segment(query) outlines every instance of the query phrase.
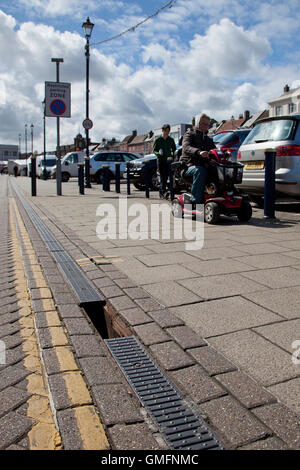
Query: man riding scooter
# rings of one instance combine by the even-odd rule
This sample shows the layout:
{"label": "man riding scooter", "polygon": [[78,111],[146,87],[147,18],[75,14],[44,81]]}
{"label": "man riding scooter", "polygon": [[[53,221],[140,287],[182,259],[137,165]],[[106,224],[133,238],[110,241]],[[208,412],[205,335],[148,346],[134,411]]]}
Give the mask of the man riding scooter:
{"label": "man riding scooter", "polygon": [[213,141],[207,134],[210,124],[210,119],[207,115],[203,114],[196,118],[194,128],[187,130],[183,138],[182,149],[182,154],[179,161],[183,162],[188,168],[184,172],[184,178],[192,178],[193,180],[189,202],[195,205],[204,203],[204,193],[207,176],[207,171],[206,166],[209,160],[209,151],[216,148]]}

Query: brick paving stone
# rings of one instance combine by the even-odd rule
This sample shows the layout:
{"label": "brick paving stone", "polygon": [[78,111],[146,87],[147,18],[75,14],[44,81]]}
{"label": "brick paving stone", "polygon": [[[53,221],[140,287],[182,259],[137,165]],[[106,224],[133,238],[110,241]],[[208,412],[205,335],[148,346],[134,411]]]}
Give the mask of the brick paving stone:
{"label": "brick paving stone", "polygon": [[49,326],[60,326],[61,322],[56,311],[52,311],[54,312],[39,312],[35,313],[35,321],[37,328],[46,328]]}
{"label": "brick paving stone", "polygon": [[124,289],[125,294],[132,298],[133,299],[138,299],[149,298],[149,296],[147,292],[143,289],[139,287],[131,287],[133,288],[128,288]]}
{"label": "brick paving stone", "polygon": [[300,402],[299,398],[300,382],[300,377],[288,381],[277,384],[268,388],[270,392],[275,394],[279,399],[282,403],[295,412],[300,414]]}
{"label": "brick paving stone", "polygon": [[108,301],[117,312],[121,310],[123,310],[136,307],[135,303],[129,298],[127,296],[123,295],[123,296],[113,298]]}
{"label": "brick paving stone", "polygon": [[261,386],[251,379],[245,374],[239,371],[230,372],[218,375],[216,378],[228,391],[230,393],[249,409],[251,408],[270,403],[273,403],[277,401],[275,397]]}
{"label": "brick paving stone", "polygon": [[105,273],[102,270],[98,269],[94,271],[90,271],[86,273],[86,275],[90,280],[94,280],[99,279],[105,277]]}
{"label": "brick paving stone", "polygon": [[193,400],[197,403],[202,403],[224,395],[226,395],[226,393],[221,386],[217,384],[215,380],[207,376],[207,374],[197,365],[185,368],[171,373],[172,378],[179,384],[181,390],[184,389],[186,394],[190,395]]}
{"label": "brick paving stone", "polygon": [[75,297],[70,293],[57,293],[53,294],[55,301],[56,304],[62,304],[60,305],[75,303],[76,301]]}
{"label": "brick paving stone", "polygon": [[59,427],[63,445],[64,450],[84,450],[84,446],[79,429],[78,428],[77,421],[74,409],[66,409],[68,410],[57,411],[57,419]]}
{"label": "brick paving stone", "polygon": [[60,314],[63,319],[68,318],[83,318],[83,313],[79,306],[74,304],[67,304],[69,305],[63,304],[59,304],[58,303],[57,308]]}
{"label": "brick paving stone", "polygon": [[122,309],[120,312],[120,316],[124,318],[128,324],[132,326],[136,325],[148,323],[152,322],[152,320],[143,310],[138,307],[135,308],[127,309],[123,311]]}
{"label": "brick paving stone", "polygon": [[17,311],[15,312],[3,314],[0,314],[0,325],[4,325],[8,323],[12,323],[18,320],[20,317],[19,313]]}
{"label": "brick paving stone", "polygon": [[105,277],[101,277],[103,278],[93,280],[94,285],[100,289],[107,286],[114,286],[114,284],[113,280],[106,276]]}
{"label": "brick paving stone", "polygon": [[16,322],[12,324],[7,324],[0,326],[0,339],[5,336],[12,335],[20,330],[21,328],[20,324],[17,322]]}
{"label": "brick paving stone", "polygon": [[154,321],[160,325],[163,328],[171,327],[180,326],[184,325],[184,323],[181,319],[177,317],[168,309],[160,309],[162,310],[148,312],[148,314],[152,317]]}
{"label": "brick paving stone", "polygon": [[31,419],[14,412],[10,412],[0,419],[0,449],[5,449],[20,439],[26,434],[28,433],[34,424],[34,421]]}
{"label": "brick paving stone", "polygon": [[164,306],[154,299],[150,297],[146,298],[140,299],[136,299],[136,303],[146,312],[156,311],[157,310],[164,309]]}
{"label": "brick paving stone", "polygon": [[4,415],[26,402],[31,395],[24,391],[11,386],[0,392],[0,419]]}
{"label": "brick paving stone", "polygon": [[6,351],[5,360],[5,366],[3,367],[11,366],[18,363],[23,360],[26,356],[23,350],[22,346],[17,346],[16,348],[10,349]]}
{"label": "brick paving stone", "polygon": [[193,331],[192,329],[186,326],[177,326],[173,328],[167,328],[167,331],[178,344],[184,349],[195,348],[203,346],[207,346],[207,342]]}
{"label": "brick paving stone", "polygon": [[270,431],[247,410],[241,406],[238,402],[229,396],[225,396],[202,404],[201,408],[208,417],[211,424],[220,431],[233,447],[238,447],[266,437],[270,435]]}
{"label": "brick paving stone", "polygon": [[71,290],[66,284],[62,283],[63,284],[57,283],[51,283],[50,285],[52,293],[55,295],[59,293],[59,294],[63,293],[67,294],[71,294],[72,292]]}
{"label": "brick paving stone", "polygon": [[70,335],[79,335],[83,334],[84,335],[89,334],[93,334],[93,330],[86,319],[84,318],[65,318],[64,321],[69,334]]}
{"label": "brick paving stone", "polygon": [[151,351],[157,359],[162,365],[166,370],[172,370],[181,368],[190,365],[194,365],[194,360],[185,353],[177,344],[171,341],[165,343],[157,344],[150,346]]}
{"label": "brick paving stone", "polygon": [[253,413],[264,423],[280,438],[292,449],[300,449],[300,418],[298,414],[294,413],[282,404],[276,403],[257,408],[253,410]]}
{"label": "brick paving stone", "polygon": [[160,450],[161,448],[146,425],[142,423],[126,425],[119,424],[112,426],[109,430],[110,437],[113,442],[115,450]]}
{"label": "brick paving stone", "polygon": [[265,286],[269,287],[273,289],[277,288],[290,287],[300,285],[300,275],[297,269],[290,267],[282,267],[284,268],[263,269],[256,271],[251,272],[243,273],[243,276],[256,282],[260,283]]}
{"label": "brick paving stone", "polygon": [[109,278],[113,280],[124,279],[128,278],[127,277],[126,274],[123,273],[119,271],[111,271],[106,273]]}
{"label": "brick paving stone", "polygon": [[88,358],[81,358],[79,361],[82,367],[82,369],[90,386],[105,384],[111,384],[122,383],[123,377],[117,365],[112,363],[107,357],[90,357]]}
{"label": "brick paving stone", "polygon": [[103,287],[101,288],[101,292],[106,298],[110,299],[115,297],[119,297],[123,295],[123,291],[117,286],[106,286],[108,287]]}
{"label": "brick paving stone", "polygon": [[18,301],[18,299],[16,295],[12,295],[10,296],[4,297],[1,299],[0,300],[0,308],[2,308],[2,306],[9,305],[14,303]]}
{"label": "brick paving stone", "polygon": [[287,319],[298,318],[300,317],[299,303],[300,293],[300,286],[290,287],[272,290],[272,294],[270,297],[269,291],[259,292],[243,295],[248,299],[263,307],[267,308]]}
{"label": "brick paving stone", "polygon": [[32,301],[32,305],[34,312],[47,311],[51,311],[55,310],[55,306],[53,300],[51,299],[45,299],[43,300],[34,300]]}
{"label": "brick paving stone", "polygon": [[[64,409],[76,406],[88,405],[92,403],[91,397],[85,386],[85,383],[80,373],[75,371],[70,373],[62,374],[57,374],[49,376],[48,379],[52,397],[54,404],[56,410]],[[67,385],[64,379],[64,376],[70,376],[71,373],[74,378],[76,377],[76,386],[74,390],[68,390]]]}
{"label": "brick paving stone", "polygon": [[160,343],[167,341],[170,339],[168,335],[156,324],[154,322],[143,325],[137,326],[134,327],[134,331],[135,331],[137,335],[144,344],[148,346],[153,344]]}
{"label": "brick paving stone", "polygon": [[72,343],[74,347],[76,355],[79,358],[90,357],[101,356],[105,357],[106,353],[103,346],[97,336],[93,335],[72,335]]}
{"label": "brick paving stone", "polygon": [[136,283],[130,279],[126,277],[123,278],[117,279],[116,278],[115,282],[119,287],[123,289],[128,288],[132,288],[136,287]]}
{"label": "brick paving stone", "polygon": [[233,364],[220,354],[214,349],[208,346],[202,347],[194,349],[188,350],[188,351],[199,364],[207,371],[210,376],[220,374],[226,372],[233,371],[237,369],[235,365]]}
{"label": "brick paving stone", "polygon": [[21,344],[26,340],[18,334],[20,333],[15,333],[17,334],[2,337],[1,340],[5,345],[5,349],[7,350],[13,348],[20,345]]}
{"label": "brick paving stone", "polygon": [[138,401],[134,394],[128,388],[121,384],[111,384],[109,385],[102,385],[93,387],[93,393],[101,415],[102,419],[106,425],[120,424],[125,423],[136,423],[143,420],[140,410],[140,406]]}

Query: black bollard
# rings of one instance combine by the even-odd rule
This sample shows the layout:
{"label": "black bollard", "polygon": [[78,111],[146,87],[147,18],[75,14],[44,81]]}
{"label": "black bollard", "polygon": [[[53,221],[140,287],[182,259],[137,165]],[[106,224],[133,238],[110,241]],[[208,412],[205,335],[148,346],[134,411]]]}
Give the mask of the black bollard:
{"label": "black bollard", "polygon": [[149,189],[150,183],[149,166],[149,162],[147,159],[145,162],[145,194],[146,198],[148,198],[150,197],[150,193]]}
{"label": "black bollard", "polygon": [[78,178],[79,194],[85,195],[84,194],[84,163],[79,163],[78,166]]}
{"label": "black bollard", "polygon": [[126,169],[127,185],[127,195],[130,195],[131,194],[130,179],[130,162],[126,162]]}
{"label": "black bollard", "polygon": [[174,197],[174,189],[173,172],[172,168],[173,158],[170,157],[166,160],[168,160],[168,166],[169,180],[170,196],[170,200],[173,201]]}
{"label": "black bollard", "polygon": [[264,195],[264,218],[271,219],[275,219],[275,173],[276,151],[273,149],[265,149],[265,172]]}
{"label": "black bollard", "polygon": [[116,193],[120,193],[120,163],[116,162],[115,165],[115,189]]}
{"label": "black bollard", "polygon": [[33,157],[31,159],[31,194],[32,196],[36,196],[36,159],[37,158]]}
{"label": "black bollard", "polygon": [[108,192],[110,191],[110,180],[109,167],[108,165],[104,165],[103,167],[102,165],[103,172],[102,170],[103,180],[103,191]]}

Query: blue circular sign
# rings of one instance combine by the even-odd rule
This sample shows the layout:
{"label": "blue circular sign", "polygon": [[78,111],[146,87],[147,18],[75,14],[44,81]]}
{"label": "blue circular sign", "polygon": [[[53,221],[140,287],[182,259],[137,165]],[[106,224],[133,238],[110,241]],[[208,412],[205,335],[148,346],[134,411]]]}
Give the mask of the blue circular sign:
{"label": "blue circular sign", "polygon": [[52,101],[50,105],[50,109],[52,113],[58,116],[62,115],[64,114],[66,110],[66,106],[64,102],[61,100],[57,99],[53,101]]}

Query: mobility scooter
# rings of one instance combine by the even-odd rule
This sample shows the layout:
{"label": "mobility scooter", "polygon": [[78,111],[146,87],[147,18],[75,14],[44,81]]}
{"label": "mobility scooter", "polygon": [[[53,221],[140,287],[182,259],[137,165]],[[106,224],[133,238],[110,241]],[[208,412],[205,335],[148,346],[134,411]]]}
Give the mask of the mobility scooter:
{"label": "mobility scooter", "polygon": [[[204,214],[195,208],[190,201],[191,194],[187,193],[176,195],[171,202],[171,210],[174,217],[182,218],[186,214],[192,215],[193,218],[197,218],[197,216],[204,215],[204,221],[210,224],[216,224],[219,220],[221,214],[228,216],[237,216],[240,222],[245,222],[249,221],[252,215],[252,208],[247,195],[239,193],[234,185],[242,182],[243,172],[243,165],[229,160],[230,156],[230,152],[224,152],[216,149],[210,150],[210,157],[207,164],[208,176],[205,191]],[[187,168],[183,162],[177,161],[172,164],[175,179],[180,180],[185,184],[185,189],[190,188],[192,182],[184,178],[184,171]]]}

